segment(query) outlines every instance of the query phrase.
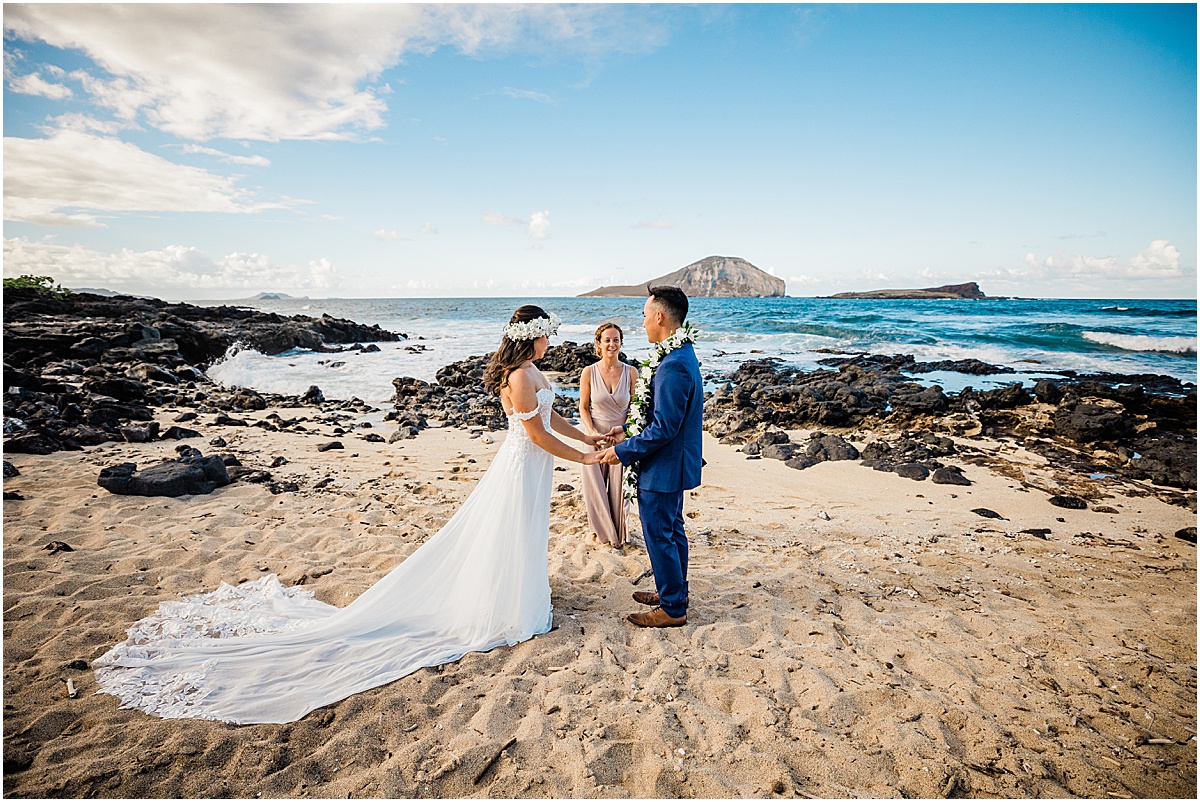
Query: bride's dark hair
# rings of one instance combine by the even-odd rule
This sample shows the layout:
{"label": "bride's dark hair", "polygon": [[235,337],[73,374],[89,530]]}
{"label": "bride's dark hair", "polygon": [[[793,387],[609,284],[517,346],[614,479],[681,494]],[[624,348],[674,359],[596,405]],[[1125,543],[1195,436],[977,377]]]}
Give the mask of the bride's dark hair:
{"label": "bride's dark hair", "polygon": [[[533,339],[513,340],[506,335],[502,337],[500,345],[493,354],[484,372],[484,385],[486,392],[497,396],[507,384],[509,375],[527,360],[532,360],[536,353]],[[509,323],[518,323],[549,317],[548,313],[537,305],[525,305],[518,308],[513,314]]]}

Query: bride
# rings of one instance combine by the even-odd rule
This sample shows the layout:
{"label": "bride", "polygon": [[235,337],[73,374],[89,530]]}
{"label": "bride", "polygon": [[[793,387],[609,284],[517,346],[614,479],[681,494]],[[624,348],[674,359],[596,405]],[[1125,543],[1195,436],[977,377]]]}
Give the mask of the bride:
{"label": "bride", "polygon": [[122,705],[167,718],[203,718],[243,724],[292,722],[314,709],[412,673],[419,668],[451,662],[470,652],[515,644],[550,630],[551,608],[547,553],[553,457],[593,464],[601,452],[580,453],[552,435],[551,430],[592,446],[603,438],[582,433],[551,408],[554,392],[548,380],[532,363],[543,356],[560,320],[534,305],[517,308],[485,373],[485,388],[499,396],[509,422],[508,436],[471,495],[441,530],[346,608],[321,603],[299,587],[284,588],[274,574],[235,587],[224,583],[214,592],[161,604],[155,614],[134,624],[126,639],[94,662],[100,691],[120,697]]}

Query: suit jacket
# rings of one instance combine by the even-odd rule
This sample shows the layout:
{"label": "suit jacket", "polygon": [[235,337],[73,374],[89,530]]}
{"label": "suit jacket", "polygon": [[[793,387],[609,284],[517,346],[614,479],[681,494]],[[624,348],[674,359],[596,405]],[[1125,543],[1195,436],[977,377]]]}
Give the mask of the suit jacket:
{"label": "suit jacket", "polygon": [[649,422],[643,431],[617,445],[615,451],[622,464],[640,462],[638,481],[639,489],[657,492],[678,492],[698,486],[701,481],[702,445],[703,383],[693,345],[686,343],[664,357],[657,368],[653,381]]}

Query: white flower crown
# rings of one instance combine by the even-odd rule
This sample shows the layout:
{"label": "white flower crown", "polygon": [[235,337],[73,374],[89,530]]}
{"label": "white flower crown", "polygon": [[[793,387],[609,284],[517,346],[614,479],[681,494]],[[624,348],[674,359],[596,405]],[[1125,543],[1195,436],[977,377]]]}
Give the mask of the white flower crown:
{"label": "white flower crown", "polygon": [[522,322],[509,323],[504,330],[504,336],[513,341],[533,340],[545,336],[552,336],[556,334],[561,323],[560,317],[551,311],[548,318],[542,317]]}

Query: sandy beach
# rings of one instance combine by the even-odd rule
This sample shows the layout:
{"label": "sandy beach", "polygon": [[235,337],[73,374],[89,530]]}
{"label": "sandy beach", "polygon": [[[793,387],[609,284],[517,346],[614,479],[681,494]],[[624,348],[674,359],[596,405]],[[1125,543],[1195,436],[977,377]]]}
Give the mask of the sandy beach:
{"label": "sandy beach", "polygon": [[[650,565],[638,542],[620,554],[591,542],[574,464],[555,472],[549,561],[555,628],[531,641],[430,669],[320,709],[291,724],[240,726],[197,720],[163,720],[118,707],[117,698],[97,693],[90,663],[161,602],[274,573],[287,585],[301,582],[323,601],[343,606],[412,552],[450,517],[490,462],[504,434],[435,427],[397,444],[366,442],[361,429],[334,439],[331,424],[312,425],[307,433],[210,425],[207,417],[191,423],[204,437],[185,442],[265,470],[278,455],[288,460],[270,473],[300,490],[273,495],[264,484],[235,483],[204,496],[153,498],[112,495],[95,484],[102,466],[175,457],[176,441],[101,445],[78,452],[8,456],[21,473],[4,484],[25,499],[4,501],[4,751],[6,795],[14,797],[854,797],[1193,797],[1196,789],[1196,558],[1194,545],[1174,536],[1196,516],[1136,488],[1080,478],[1110,511],[1059,509],[1038,486],[1052,469],[1016,444],[975,438],[958,464],[974,484],[966,488],[913,481],[846,460],[795,472],[778,460],[752,459],[706,434],[704,484],[685,499],[691,544],[689,625],[679,630],[647,631],[630,626],[632,580]],[[318,453],[316,445],[340,439],[345,449]],[[283,416],[320,414],[289,407]]]}

